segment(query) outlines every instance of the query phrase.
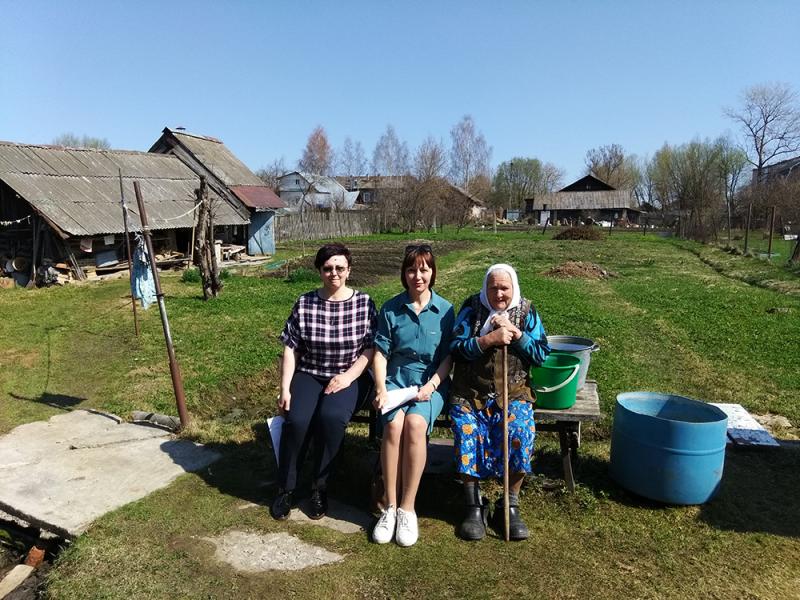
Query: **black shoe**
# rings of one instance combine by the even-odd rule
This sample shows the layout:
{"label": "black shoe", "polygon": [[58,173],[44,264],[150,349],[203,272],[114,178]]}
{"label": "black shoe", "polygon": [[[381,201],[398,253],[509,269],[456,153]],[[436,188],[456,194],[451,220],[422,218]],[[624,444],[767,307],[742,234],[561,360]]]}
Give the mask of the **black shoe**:
{"label": "black shoe", "polygon": [[484,506],[479,506],[471,505],[466,507],[465,517],[459,528],[459,537],[468,541],[477,541],[483,539],[486,533],[486,510]]}
{"label": "black shoe", "polygon": [[279,490],[277,497],[274,500],[270,508],[270,513],[273,518],[277,520],[287,520],[294,502],[293,491]]}
{"label": "black shoe", "polygon": [[486,535],[487,513],[485,500],[482,500],[478,482],[471,482],[463,484],[466,508],[465,517],[459,528],[458,534],[462,539],[470,541],[476,541],[482,539]]}
{"label": "black shoe", "polygon": [[[520,513],[520,509],[517,503],[512,503],[509,508],[509,536],[510,540],[518,541],[527,539],[530,534],[527,526],[522,519]],[[504,508],[503,498],[499,498],[495,505],[492,517],[492,524],[495,530],[502,539],[505,535]]]}
{"label": "black shoe", "polygon": [[325,516],[328,510],[328,502],[326,490],[314,489],[310,498],[309,518],[316,520],[320,519]]}

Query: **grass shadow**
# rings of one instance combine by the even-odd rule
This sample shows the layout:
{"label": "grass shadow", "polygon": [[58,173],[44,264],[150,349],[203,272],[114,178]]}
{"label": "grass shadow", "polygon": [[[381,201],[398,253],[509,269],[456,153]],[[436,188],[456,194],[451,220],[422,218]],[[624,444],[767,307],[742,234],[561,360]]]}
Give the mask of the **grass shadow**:
{"label": "grass shadow", "polygon": [[12,398],[29,402],[46,405],[64,411],[69,411],[86,400],[86,398],[83,398],[60,394],[54,394],[49,392],[45,392],[37,397],[27,397],[12,393],[8,393]]}

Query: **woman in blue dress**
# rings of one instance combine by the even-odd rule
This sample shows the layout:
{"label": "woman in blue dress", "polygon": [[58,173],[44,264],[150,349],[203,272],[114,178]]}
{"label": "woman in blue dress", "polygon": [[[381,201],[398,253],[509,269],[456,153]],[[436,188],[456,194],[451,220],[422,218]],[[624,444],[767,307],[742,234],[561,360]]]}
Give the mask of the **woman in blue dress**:
{"label": "woman in blue dress", "polygon": [[380,544],[389,543],[394,536],[399,546],[412,546],[418,539],[415,499],[427,457],[427,439],[436,418],[442,410],[448,393],[451,363],[449,349],[454,323],[454,306],[433,291],[436,275],[435,259],[429,245],[407,246],[401,269],[401,281],[406,291],[386,302],[380,311],[375,342],[376,353],[373,364],[376,389],[375,407],[380,412],[387,400],[389,390],[417,387],[418,391],[411,401],[382,415],[383,431],[381,463],[385,488],[385,507],[372,533],[373,540]]}

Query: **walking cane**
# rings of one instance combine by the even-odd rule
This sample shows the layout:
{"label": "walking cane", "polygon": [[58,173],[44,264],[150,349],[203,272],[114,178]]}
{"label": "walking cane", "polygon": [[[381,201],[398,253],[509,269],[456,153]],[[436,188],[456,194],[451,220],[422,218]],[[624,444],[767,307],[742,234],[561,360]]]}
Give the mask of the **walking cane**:
{"label": "walking cane", "polygon": [[509,456],[508,433],[508,357],[507,346],[504,345],[502,349],[503,373],[503,445],[504,477],[503,482],[504,504],[504,538],[506,542],[510,541],[510,514],[509,491]]}

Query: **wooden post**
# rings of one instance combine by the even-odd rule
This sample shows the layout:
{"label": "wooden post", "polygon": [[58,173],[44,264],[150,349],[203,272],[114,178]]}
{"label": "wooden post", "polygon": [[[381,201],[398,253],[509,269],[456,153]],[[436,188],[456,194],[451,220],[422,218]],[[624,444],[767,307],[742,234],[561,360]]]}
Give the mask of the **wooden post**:
{"label": "wooden post", "polygon": [[774,226],[776,207],[772,205],[771,209],[770,224],[769,235],[768,248],[767,259],[771,261],[772,247],[773,236],[774,230]]}
{"label": "wooden post", "polygon": [[748,204],[748,210],[746,222],[745,238],[744,243],[744,253],[746,254],[748,250],[749,242],[749,235],[751,222],[752,210],[752,202]]}
{"label": "wooden post", "polygon": [[542,235],[544,235],[546,231],[547,227],[550,222],[549,216],[545,222],[542,232]]}
{"label": "wooden post", "polygon": [[504,467],[503,471],[504,475],[503,482],[504,504],[504,538],[507,543],[510,539],[510,503],[509,496],[510,492],[509,479],[509,458],[508,427],[508,349],[505,344],[502,349],[503,373],[503,455]]}
{"label": "wooden post", "polygon": [[133,294],[134,278],[132,267],[132,257],[128,223],[127,208],[125,204],[123,184],[121,169],[119,169],[119,181],[123,219],[124,231],[127,253],[127,261],[129,272],[129,280],[131,292],[132,309],[135,329],[135,335],[139,337],[139,328],[136,305],[136,299]]}
{"label": "wooden post", "polygon": [[172,381],[181,428],[185,428],[188,424],[190,419],[186,406],[183,384],[179,366],[176,358],[164,301],[164,296],[161,286],[146,214],[144,203],[138,181],[134,181],[134,189],[140,214],[143,235],[149,256],[149,260],[156,290],[156,295],[164,333],[167,350]]}

